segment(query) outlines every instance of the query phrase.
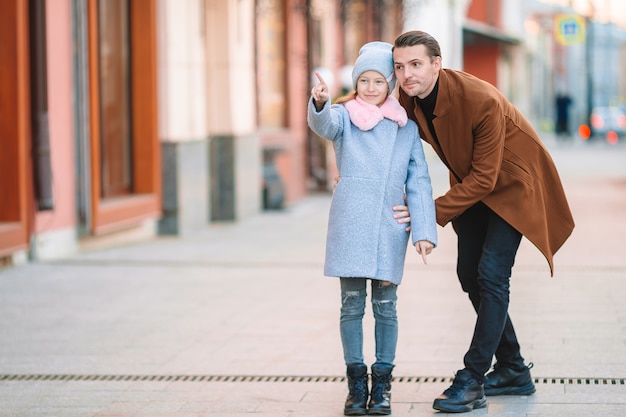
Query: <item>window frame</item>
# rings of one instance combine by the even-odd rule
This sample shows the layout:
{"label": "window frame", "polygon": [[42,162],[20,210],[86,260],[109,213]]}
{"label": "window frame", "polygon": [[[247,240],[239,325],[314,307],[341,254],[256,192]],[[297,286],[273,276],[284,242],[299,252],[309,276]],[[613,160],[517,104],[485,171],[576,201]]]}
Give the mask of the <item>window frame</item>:
{"label": "window frame", "polygon": [[4,63],[0,68],[1,91],[0,98],[0,141],[2,148],[0,155],[0,190],[2,190],[2,200],[0,204],[0,256],[6,256],[21,250],[27,250],[29,246],[29,236],[33,220],[29,214],[33,209],[32,205],[31,164],[29,151],[31,142],[30,81],[28,33],[29,27],[28,0],[0,0],[0,40],[3,44],[0,48],[0,62]]}
{"label": "window frame", "polygon": [[91,233],[97,235],[127,228],[149,218],[159,218],[161,214],[161,173],[157,115],[156,0],[130,0],[131,97],[132,133],[132,162],[133,194],[108,199],[102,198],[101,148],[100,143],[100,104],[98,37],[98,0],[88,0],[88,28],[89,104],[91,184]]}

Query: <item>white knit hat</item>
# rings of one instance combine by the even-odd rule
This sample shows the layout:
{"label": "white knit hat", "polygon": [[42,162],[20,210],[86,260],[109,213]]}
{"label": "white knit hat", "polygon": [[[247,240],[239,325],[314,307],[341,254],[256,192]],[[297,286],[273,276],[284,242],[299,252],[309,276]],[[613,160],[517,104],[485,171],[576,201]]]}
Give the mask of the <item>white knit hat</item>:
{"label": "white knit hat", "polygon": [[359,54],[352,71],[352,76],[353,86],[356,91],[357,80],[361,74],[369,70],[377,71],[386,78],[389,86],[389,94],[394,89],[396,81],[395,77],[392,50],[392,45],[388,43],[379,41],[375,41],[364,44],[361,48]]}

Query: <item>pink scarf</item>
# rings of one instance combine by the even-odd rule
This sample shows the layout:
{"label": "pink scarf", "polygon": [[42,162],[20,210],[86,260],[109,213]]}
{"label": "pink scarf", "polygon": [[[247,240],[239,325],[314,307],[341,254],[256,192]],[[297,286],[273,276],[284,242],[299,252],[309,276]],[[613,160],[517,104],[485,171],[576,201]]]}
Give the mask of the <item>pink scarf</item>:
{"label": "pink scarf", "polygon": [[388,96],[386,100],[380,107],[372,104],[368,104],[358,97],[343,104],[349,113],[352,123],[357,126],[360,130],[367,131],[373,129],[383,118],[387,118],[398,123],[400,127],[405,126],[408,118],[405,109],[399,103],[396,98],[392,96]]}

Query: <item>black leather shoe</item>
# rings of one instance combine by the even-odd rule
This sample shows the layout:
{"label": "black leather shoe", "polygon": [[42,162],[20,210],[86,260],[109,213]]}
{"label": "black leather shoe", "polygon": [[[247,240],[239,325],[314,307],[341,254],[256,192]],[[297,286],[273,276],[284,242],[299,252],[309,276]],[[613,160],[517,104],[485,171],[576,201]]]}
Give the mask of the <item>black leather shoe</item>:
{"label": "black leather shoe", "polygon": [[473,377],[469,370],[464,369],[457,372],[453,384],[434,400],[433,408],[443,412],[456,413],[468,412],[478,408],[482,408],[486,406],[486,399],[482,383]]}
{"label": "black leather shoe", "polygon": [[496,363],[494,370],[487,374],[484,388],[486,396],[509,395],[531,395],[536,391],[535,386],[530,374],[530,369],[534,365],[531,363],[521,371],[516,371],[510,368],[503,367]]}

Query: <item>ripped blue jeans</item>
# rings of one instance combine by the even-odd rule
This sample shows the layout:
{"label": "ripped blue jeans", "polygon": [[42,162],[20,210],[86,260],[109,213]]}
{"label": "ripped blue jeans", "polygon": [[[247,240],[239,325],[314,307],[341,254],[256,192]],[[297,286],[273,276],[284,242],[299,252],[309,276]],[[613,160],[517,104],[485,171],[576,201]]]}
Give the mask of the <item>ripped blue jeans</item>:
{"label": "ripped blue jeans", "polygon": [[[340,331],[346,365],[364,364],[363,349],[363,329],[362,320],[364,316],[367,294],[366,284],[369,279],[361,278],[340,278],[342,299],[340,321]],[[376,364],[394,365],[398,334],[398,324],[396,311],[397,297],[397,285],[392,284],[383,286],[382,281],[371,279],[372,302],[372,308],[375,321],[375,348]]]}

